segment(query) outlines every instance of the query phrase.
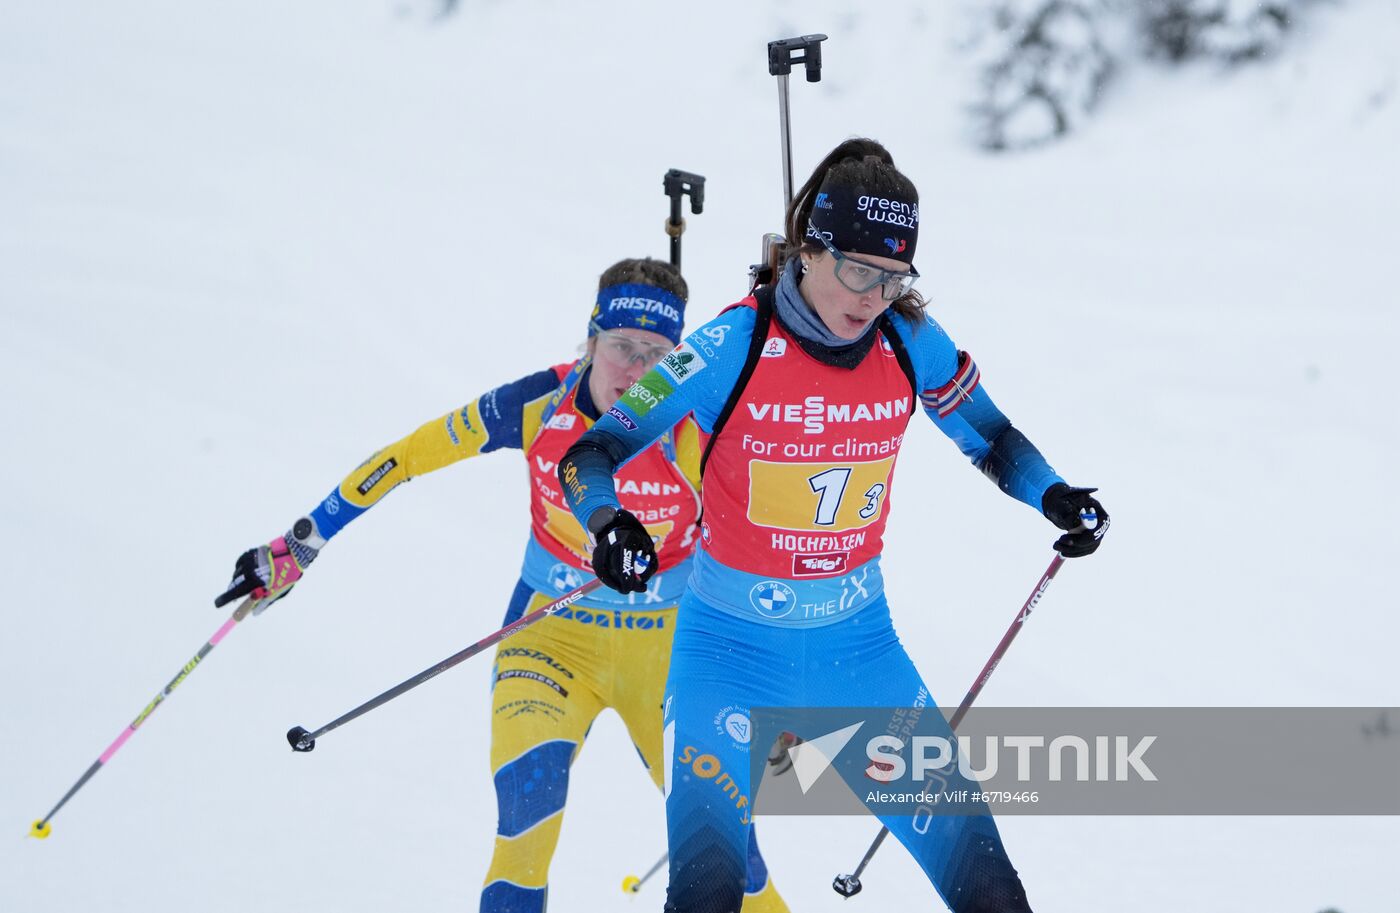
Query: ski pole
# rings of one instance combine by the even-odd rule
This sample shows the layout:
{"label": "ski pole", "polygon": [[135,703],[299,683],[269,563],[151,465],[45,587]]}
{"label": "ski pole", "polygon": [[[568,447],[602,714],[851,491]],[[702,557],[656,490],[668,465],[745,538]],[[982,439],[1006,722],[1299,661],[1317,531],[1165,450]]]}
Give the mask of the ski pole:
{"label": "ski pole", "polygon": [[287,741],[295,752],[308,752],[314,749],[317,738],[355,719],[410,690],[542,619],[567,607],[602,585],[601,581],[595,578],[552,602],[523,616],[519,619],[375,697],[312,732],[296,725],[287,732]]}
{"label": "ski pole", "polygon": [[44,817],[32,823],[28,836],[45,840],[51,833],[50,821],[57,813],[116,753],[146,720],[203,660],[233,628],[258,606],[259,601],[250,596],[241,603],[232,614],[164,688],[118,736]]}
{"label": "ski pole", "polygon": [[664,853],[659,860],[640,878],[634,875],[630,875],[623,879],[622,889],[624,893],[638,893],[643,885],[669,860],[669,853]]}
{"label": "ski pole", "polygon": [[685,230],[685,221],[681,215],[681,197],[688,194],[691,200],[691,213],[699,215],[703,210],[705,177],[673,168],[667,171],[663,179],[663,190],[670,199],[670,215],[665,225],[665,230],[670,239],[670,263],[677,269],[681,269],[681,236]]}
{"label": "ski pole", "polygon": [[[949,722],[950,729],[955,730],[998,665],[1023,624],[1040,600],[1065,559],[1057,552],[1054,557],[986,663]],[[861,875],[889,833],[889,829],[883,825],[854,872],[848,875],[837,875],[833,882],[833,890],[845,897],[853,896],[862,890]]]}

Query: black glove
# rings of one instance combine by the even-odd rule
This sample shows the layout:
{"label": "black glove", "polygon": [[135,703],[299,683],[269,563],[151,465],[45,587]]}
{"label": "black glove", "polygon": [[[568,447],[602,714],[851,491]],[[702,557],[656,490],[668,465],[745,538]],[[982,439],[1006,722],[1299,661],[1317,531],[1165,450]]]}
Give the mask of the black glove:
{"label": "black glove", "polygon": [[1042,499],[1042,514],[1058,527],[1069,531],[1054,543],[1053,548],[1066,559],[1093,554],[1109,527],[1109,515],[1097,499],[1091,497],[1097,488],[1074,488],[1060,481],[1047,489]]}
{"label": "black glove", "polygon": [[647,591],[646,582],[656,571],[658,562],[652,537],[643,525],[627,510],[619,510],[604,525],[593,531],[597,542],[592,558],[594,574],[607,586],[622,593]]}

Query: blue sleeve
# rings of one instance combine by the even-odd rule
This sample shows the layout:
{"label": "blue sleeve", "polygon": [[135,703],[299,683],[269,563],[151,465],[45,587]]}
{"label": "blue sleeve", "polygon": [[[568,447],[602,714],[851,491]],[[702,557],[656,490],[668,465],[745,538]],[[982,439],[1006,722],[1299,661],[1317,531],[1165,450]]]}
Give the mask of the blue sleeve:
{"label": "blue sleeve", "polygon": [[587,519],[599,508],[620,506],[614,491],[613,477],[618,468],[651,445],[692,411],[702,431],[711,432],[744,364],[756,317],[752,308],[738,307],[725,311],[688,336],[655,368],[645,375],[576,442],[560,464],[560,478],[574,514],[587,528]]}
{"label": "blue sleeve", "polygon": [[553,393],[560,384],[560,379],[553,369],[546,369],[494,389],[481,396],[477,401],[482,421],[488,433],[488,440],[480,449],[481,454],[504,448],[524,449],[523,429],[526,404]]}
{"label": "blue sleeve", "polygon": [[914,367],[925,412],[935,424],[1002,491],[1040,511],[1043,493],[1054,483],[1063,481],[1034,445],[999,410],[981,382],[980,371],[967,353],[959,351],[938,323],[929,317],[914,333],[908,321],[895,316],[895,324],[908,349]]}

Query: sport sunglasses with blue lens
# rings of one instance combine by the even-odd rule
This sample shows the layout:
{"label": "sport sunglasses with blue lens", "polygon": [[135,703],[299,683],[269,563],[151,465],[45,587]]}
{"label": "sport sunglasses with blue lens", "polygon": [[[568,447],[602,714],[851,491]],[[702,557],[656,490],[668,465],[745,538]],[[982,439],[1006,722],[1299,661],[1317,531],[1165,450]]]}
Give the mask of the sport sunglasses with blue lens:
{"label": "sport sunglasses with blue lens", "polygon": [[853,258],[840,252],[828,239],[819,236],[824,247],[834,258],[834,272],[839,281],[850,291],[862,294],[880,285],[882,298],[887,301],[895,301],[909,292],[920,273],[911,266],[908,272],[891,271]]}

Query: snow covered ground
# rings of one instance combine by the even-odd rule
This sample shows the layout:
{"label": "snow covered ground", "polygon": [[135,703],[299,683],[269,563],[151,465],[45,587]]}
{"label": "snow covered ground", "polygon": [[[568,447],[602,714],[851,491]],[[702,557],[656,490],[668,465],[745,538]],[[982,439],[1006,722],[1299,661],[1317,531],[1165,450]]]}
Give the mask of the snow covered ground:
{"label": "snow covered ground", "polygon": [[[24,834],[222,621],[210,606],[240,550],[282,532],[371,450],[494,385],[574,353],[599,270],[620,256],[666,255],[660,175],[675,166],[708,176],[706,210],[684,236],[693,325],[740,296],[762,231],[777,228],[782,204],[773,82],[763,63],[767,39],[826,31],[825,80],[792,85],[798,179],[834,144],[852,133],[880,137],[923,191],[922,289],[954,339],[977,356],[990,392],[1073,483],[1100,485],[1115,530],[1097,557],[1067,566],[982,698],[997,705],[1400,705],[1400,623],[1386,566],[1400,548],[1391,471],[1400,436],[1389,369],[1399,345],[1400,1],[1356,0],[1318,8],[1282,59],[1237,72],[1132,70],[1081,136],[1028,155],[987,159],[967,144],[960,107],[971,95],[950,4],[801,2],[679,4],[487,0],[433,24],[424,5],[402,2],[28,4],[0,3],[0,408],[6,489],[0,527],[6,574],[0,677],[4,730],[0,784],[0,911],[474,909],[496,816],[486,761],[488,661],[473,661],[293,757],[282,736],[293,723],[315,727],[495,628],[527,533],[525,479],[516,455],[485,458],[406,485],[332,544],[290,600],[239,627],[35,842]],[[1380,912],[1400,909],[1391,865],[1400,837],[1396,818],[1019,818],[1001,827],[1037,910]],[[957,702],[1050,555],[1048,525],[989,486],[928,428],[907,444],[886,560],[898,628],[940,702]],[[660,906],[660,882],[628,901],[617,886],[664,851],[663,812],[615,716],[603,717],[578,763],[550,895],[556,912]],[[853,867],[876,828],[869,820],[761,818],[760,835],[775,877],[796,911],[938,904],[912,860],[892,845],[871,865],[862,897],[842,903],[828,881]]]}

